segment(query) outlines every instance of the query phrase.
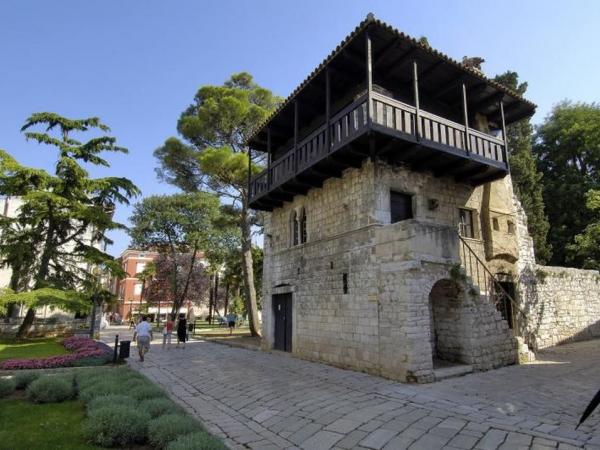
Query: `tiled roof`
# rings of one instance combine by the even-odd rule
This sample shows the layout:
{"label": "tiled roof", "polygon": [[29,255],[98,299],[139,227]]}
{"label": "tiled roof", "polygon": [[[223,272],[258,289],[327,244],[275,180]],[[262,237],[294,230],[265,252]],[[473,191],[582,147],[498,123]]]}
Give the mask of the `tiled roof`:
{"label": "tiled roof", "polygon": [[444,61],[469,74],[479,78],[486,83],[514,98],[536,108],[535,104],[529,101],[513,90],[487,77],[481,72],[475,69],[466,66],[445,54],[429,46],[425,45],[414,38],[378,19],[370,12],[363,21],[345,38],[336,47],[304,80],[282,103],[275,111],[258,126],[248,141],[252,141],[264,126],[268,123],[293,101],[294,99],[305,87],[311,81],[356,37],[370,25],[374,24],[387,30],[395,34],[397,38],[410,42],[413,46],[418,47],[439,59]]}

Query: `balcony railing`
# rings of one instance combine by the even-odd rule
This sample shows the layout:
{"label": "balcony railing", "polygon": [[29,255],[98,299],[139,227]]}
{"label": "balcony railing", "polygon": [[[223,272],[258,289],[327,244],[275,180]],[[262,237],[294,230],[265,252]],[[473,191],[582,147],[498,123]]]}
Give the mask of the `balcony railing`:
{"label": "balcony railing", "polygon": [[[417,111],[415,107],[374,92],[372,92],[372,129],[413,141],[427,147],[439,148],[450,153],[478,161],[508,168],[505,145],[503,140],[481,132],[422,110]],[[305,171],[364,133],[369,129],[367,110],[367,94],[361,96],[330,118],[330,145],[327,149],[326,122],[319,127],[273,162],[270,167],[253,178],[250,182],[250,202],[255,200]]]}

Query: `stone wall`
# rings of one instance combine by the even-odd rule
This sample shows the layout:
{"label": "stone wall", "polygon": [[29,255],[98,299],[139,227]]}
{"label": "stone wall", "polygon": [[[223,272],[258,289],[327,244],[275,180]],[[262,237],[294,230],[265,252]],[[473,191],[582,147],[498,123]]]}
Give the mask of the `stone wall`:
{"label": "stone wall", "polygon": [[[433,380],[430,292],[437,281],[452,278],[452,270],[460,261],[457,236],[458,208],[471,208],[475,214],[475,237],[472,244],[484,255],[479,216],[482,200],[482,189],[456,183],[452,178],[437,178],[432,175],[365,161],[361,169],[347,169],[342,177],[327,180],[321,189],[314,189],[268,214],[265,223],[265,251],[263,285],[263,330],[265,347],[273,348],[274,331],[271,295],[292,292],[292,353],[298,356],[377,374],[396,379],[422,382]],[[484,301],[466,300],[460,302],[465,361],[481,370],[515,361],[512,338],[496,310]],[[414,219],[390,224],[390,190],[412,194]],[[302,209],[307,212],[307,243],[292,246],[291,216]],[[343,276],[347,276],[347,292],[344,292]],[[466,284],[461,292],[469,292]]]}
{"label": "stone wall", "polygon": [[527,217],[515,196],[514,204],[517,215],[517,231],[519,240],[518,281],[519,299],[526,317],[523,329],[528,344],[535,350],[570,341],[600,337],[600,275],[598,271],[536,265],[533,242],[527,231]]}

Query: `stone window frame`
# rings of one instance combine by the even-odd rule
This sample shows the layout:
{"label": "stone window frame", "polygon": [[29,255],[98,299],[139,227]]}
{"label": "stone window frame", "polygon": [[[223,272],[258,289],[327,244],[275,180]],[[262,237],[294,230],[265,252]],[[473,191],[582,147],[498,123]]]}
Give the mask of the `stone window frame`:
{"label": "stone window frame", "polygon": [[[416,205],[417,207],[416,198],[416,193],[400,189],[395,189],[391,186],[388,191],[389,195],[389,223],[392,224],[401,222],[405,220],[411,220],[416,218]],[[397,194],[406,196],[410,197],[411,213],[411,217],[404,219],[393,221],[392,210],[392,194]]]}
{"label": "stone window frame", "polygon": [[[474,208],[466,207],[457,207],[458,217],[458,231],[460,236],[464,238],[469,239],[480,240],[480,236],[478,224],[479,221],[478,210]],[[461,226],[462,224],[460,218],[460,211],[466,211],[470,213],[471,217],[471,222],[472,236],[466,236],[462,231]]]}
{"label": "stone window frame", "polygon": [[304,244],[308,241],[307,216],[306,209],[303,205],[301,207],[293,209],[290,216],[290,244],[292,247]]}

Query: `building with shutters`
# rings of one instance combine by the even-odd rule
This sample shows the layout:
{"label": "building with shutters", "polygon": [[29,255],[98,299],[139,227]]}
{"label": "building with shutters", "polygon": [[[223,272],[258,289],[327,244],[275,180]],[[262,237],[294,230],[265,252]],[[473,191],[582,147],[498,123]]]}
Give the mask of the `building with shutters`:
{"label": "building with shutters", "polygon": [[[539,349],[560,336],[569,339],[600,320],[600,302],[596,290],[594,319],[586,317],[567,290],[544,291],[536,277],[541,267],[536,265],[523,211],[512,189],[505,127],[533,115],[536,105],[484,75],[471,58],[460,63],[369,15],[303,82],[255,132],[248,142],[251,152],[267,154],[267,168],[249,181],[250,207],[265,212],[263,295],[263,347],[291,352],[297,356],[406,381],[426,382],[454,374],[514,364],[521,357],[533,357],[526,344]],[[543,302],[555,302],[549,310],[577,310],[582,322],[575,325],[544,312]],[[590,285],[598,274],[579,273]],[[577,297],[581,303],[590,295],[583,289]]]}

